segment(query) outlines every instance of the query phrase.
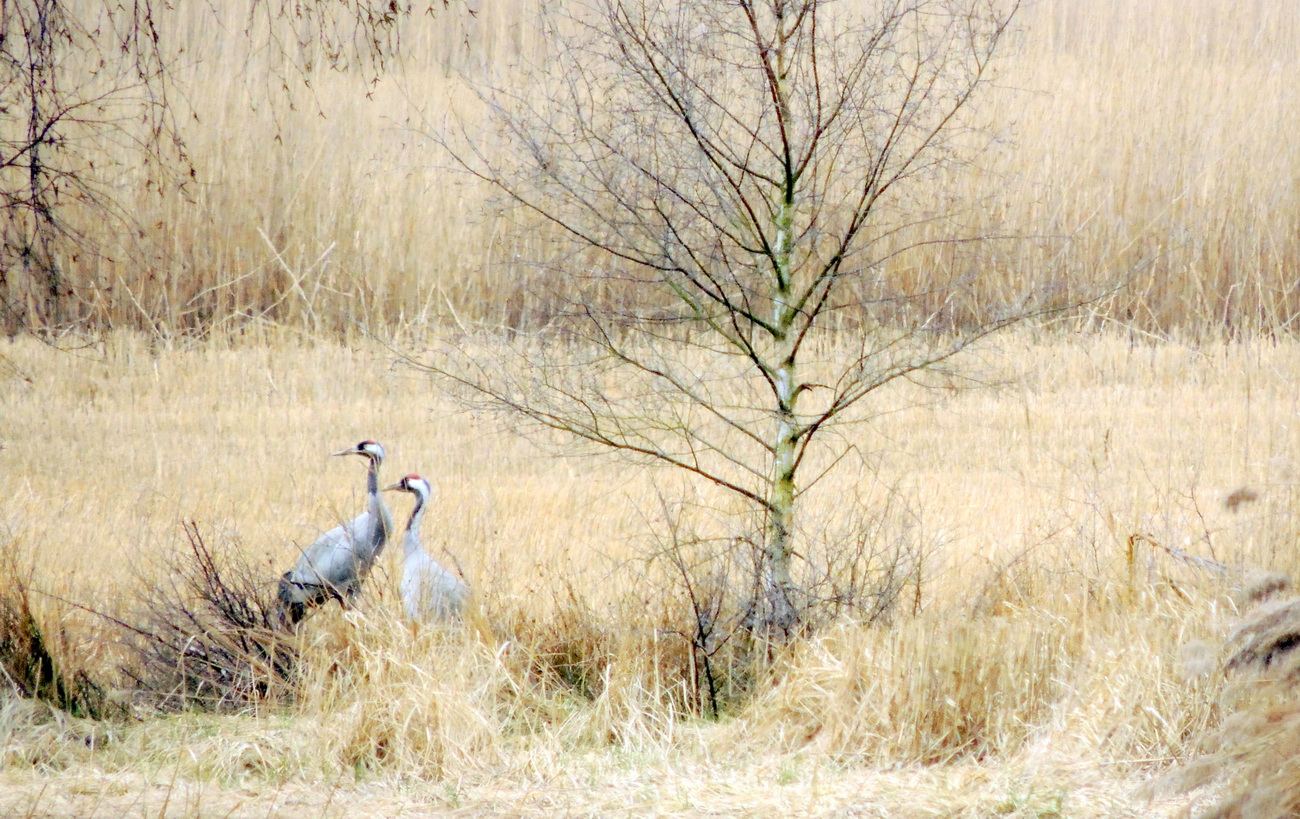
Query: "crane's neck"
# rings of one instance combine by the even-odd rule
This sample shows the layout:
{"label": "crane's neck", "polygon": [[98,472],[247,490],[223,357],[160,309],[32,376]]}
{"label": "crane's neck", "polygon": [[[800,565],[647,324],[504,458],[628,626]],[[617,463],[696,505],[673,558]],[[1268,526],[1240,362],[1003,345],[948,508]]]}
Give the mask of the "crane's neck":
{"label": "crane's neck", "polygon": [[420,527],[425,508],[426,498],[423,494],[415,492],[416,503],[407,526],[407,535],[404,541],[404,551],[407,556],[420,549]]}
{"label": "crane's neck", "polygon": [[379,497],[378,476],[379,463],[377,458],[370,456],[369,461],[367,484],[368,495],[372,505],[376,502]]}
{"label": "crane's neck", "polygon": [[382,549],[383,543],[392,531],[392,520],[387,508],[379,492],[378,478],[379,460],[372,456],[370,460],[367,480],[368,502],[368,508],[373,520],[378,522],[379,528],[376,550]]}

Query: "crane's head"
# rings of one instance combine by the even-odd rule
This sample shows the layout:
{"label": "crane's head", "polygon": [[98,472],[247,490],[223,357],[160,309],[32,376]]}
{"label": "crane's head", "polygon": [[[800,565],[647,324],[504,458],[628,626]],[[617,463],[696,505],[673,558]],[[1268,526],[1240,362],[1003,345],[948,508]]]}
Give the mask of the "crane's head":
{"label": "crane's head", "polygon": [[381,465],[385,457],[385,449],[378,443],[371,440],[365,440],[352,447],[332,454],[338,456],[353,454],[360,455],[372,460],[376,466]]}
{"label": "crane's head", "polygon": [[421,498],[421,500],[425,500],[431,495],[431,488],[428,482],[417,474],[409,474],[396,483],[384,488],[384,491],[403,491],[415,494]]}

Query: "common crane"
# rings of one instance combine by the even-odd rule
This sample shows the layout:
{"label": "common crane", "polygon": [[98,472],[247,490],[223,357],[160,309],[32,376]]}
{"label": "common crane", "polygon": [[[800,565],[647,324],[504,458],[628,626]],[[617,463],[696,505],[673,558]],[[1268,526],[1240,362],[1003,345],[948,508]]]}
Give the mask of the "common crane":
{"label": "common crane", "polygon": [[413,494],[416,500],[403,540],[404,553],[402,578],[400,587],[404,608],[409,619],[418,622],[435,622],[461,616],[470,595],[469,587],[430,556],[423,547],[420,536],[420,525],[431,491],[429,483],[418,475],[410,474],[397,483],[385,488],[385,491],[404,491]]}
{"label": "common crane", "polygon": [[291,624],[299,623],[314,607],[335,598],[345,607],[359,593],[361,583],[382,551],[393,528],[392,516],[378,493],[378,471],[385,457],[384,447],[369,439],[332,455],[359,455],[369,460],[367,480],[368,503],[367,510],[352,520],[328,531],[303,551],[294,567],[280,579],[278,597]]}

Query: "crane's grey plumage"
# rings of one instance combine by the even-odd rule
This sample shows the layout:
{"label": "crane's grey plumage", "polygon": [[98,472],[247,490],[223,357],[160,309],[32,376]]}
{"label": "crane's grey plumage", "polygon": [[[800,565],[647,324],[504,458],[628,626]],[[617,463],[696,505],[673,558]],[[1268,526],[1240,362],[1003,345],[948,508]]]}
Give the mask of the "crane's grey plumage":
{"label": "crane's grey plumage", "polygon": [[384,491],[405,491],[415,495],[416,502],[406,529],[403,542],[404,549],[403,572],[400,589],[407,616],[416,622],[434,622],[460,616],[470,595],[469,587],[430,556],[423,547],[420,537],[420,524],[431,493],[430,486],[426,480],[412,473]]}
{"label": "crane's grey plumage", "polygon": [[335,598],[345,605],[359,592],[361,583],[382,551],[393,528],[392,517],[378,492],[378,471],[385,457],[384,447],[373,441],[363,441],[354,447],[332,454],[338,456],[353,454],[365,457],[369,462],[367,481],[368,505],[366,511],[352,520],[328,531],[303,551],[293,569],[283,575],[279,585],[279,599],[290,622],[297,624],[313,607]]}

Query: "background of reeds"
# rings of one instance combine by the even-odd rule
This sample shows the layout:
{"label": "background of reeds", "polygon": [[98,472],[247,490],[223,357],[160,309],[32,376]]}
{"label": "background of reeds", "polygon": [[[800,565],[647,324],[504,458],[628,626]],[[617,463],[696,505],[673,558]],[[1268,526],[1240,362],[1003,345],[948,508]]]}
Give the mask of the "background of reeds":
{"label": "background of reeds", "polygon": [[[187,4],[158,16],[163,42],[184,45],[173,68],[189,155],[198,173],[180,192],[147,184],[157,176],[131,155],[104,153],[99,162],[118,171],[113,183],[135,229],[101,218],[87,220],[86,253],[62,261],[75,297],[68,316],[91,326],[141,329],[166,335],[284,322],[334,334],[355,326],[457,316],[526,328],[544,322],[552,305],[528,265],[545,231],[482,209],[488,192],[452,169],[428,134],[444,127],[448,113],[475,110],[469,83],[522,75],[511,70],[548,59],[534,2],[518,0],[412,18],[399,31],[404,57],[377,79],[371,71],[333,72],[304,45],[298,55],[289,30],[279,30],[280,48],[243,34],[251,18],[241,4]],[[1300,95],[1295,85],[1300,24],[1292,7],[1263,0],[1146,4],[1045,0],[1024,5],[1019,35],[1006,47],[996,84],[987,90],[979,110],[1002,140],[930,191],[918,191],[920,211],[956,211],[973,233],[1024,238],[987,244],[979,251],[947,245],[895,259],[882,274],[904,292],[922,283],[977,276],[988,305],[1032,282],[1064,282],[1087,294],[1095,284],[1126,280],[1131,286],[1096,307],[1098,318],[1153,332],[1235,332],[1289,328],[1300,310],[1296,263],[1300,146],[1294,133]]]}

